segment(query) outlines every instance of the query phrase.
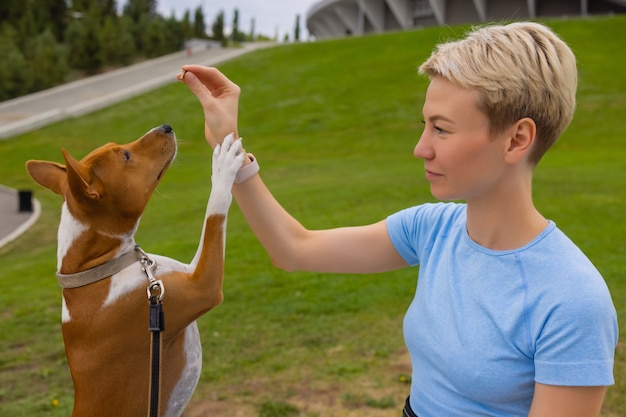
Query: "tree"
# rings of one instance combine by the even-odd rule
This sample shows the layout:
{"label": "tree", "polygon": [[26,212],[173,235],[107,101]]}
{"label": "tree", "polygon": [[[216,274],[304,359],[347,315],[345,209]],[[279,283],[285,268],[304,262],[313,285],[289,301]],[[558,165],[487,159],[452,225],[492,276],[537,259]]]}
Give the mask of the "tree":
{"label": "tree", "polygon": [[[67,9],[67,5],[65,0],[0,0],[0,24],[5,22],[15,27],[20,24],[24,17],[29,14],[28,20],[30,20],[29,24],[34,28],[34,33],[33,37],[42,32],[47,28],[51,29],[56,40],[61,40],[63,31],[66,25]],[[15,41],[19,45],[25,39],[20,33]]]}
{"label": "tree", "polygon": [[71,0],[71,8],[73,11],[80,12],[87,12],[91,3],[91,0]]}
{"label": "tree", "polygon": [[226,40],[224,34],[224,12],[220,11],[217,16],[212,26],[213,39],[221,42],[224,47],[226,44]]}
{"label": "tree", "polygon": [[130,16],[134,22],[139,22],[143,17],[149,19],[157,16],[157,0],[127,0],[123,10],[124,15]]}
{"label": "tree", "polygon": [[169,19],[164,21],[164,52],[167,53],[178,51],[182,49],[186,38],[183,27],[183,22],[177,21],[175,16],[176,15],[172,14]]}
{"label": "tree", "polygon": [[146,14],[139,16],[138,20],[134,20],[129,14],[128,19],[132,22],[131,26],[130,26],[136,48],[137,54],[143,54],[146,46],[144,42],[145,40],[144,35],[148,28],[150,18]]}
{"label": "tree", "polygon": [[25,59],[16,42],[17,36],[17,32],[7,24],[3,24],[0,33],[0,55],[2,58],[0,61],[0,78],[2,81],[0,84],[0,101],[2,101],[22,95],[29,92],[31,79]]}
{"label": "tree", "polygon": [[148,58],[153,58],[165,54],[165,41],[164,37],[165,33],[165,25],[163,19],[159,17],[159,18],[150,19],[147,25],[147,29],[144,33],[143,42],[144,47],[143,51]]}
{"label": "tree", "polygon": [[[167,19],[157,13],[157,0],[0,0],[0,80],[0,100],[11,98],[63,82],[70,69],[85,70],[88,74],[98,72],[105,66],[129,65],[140,55],[153,57],[180,50],[185,39],[195,37],[208,38],[202,8],[198,7],[193,23],[187,10],[181,22],[177,20],[174,13]],[[215,38],[224,43],[224,15],[222,11],[213,27]],[[118,4],[124,1],[123,16],[118,16]]]}
{"label": "tree", "polygon": [[65,0],[33,0],[32,9],[34,12],[35,21],[38,33],[43,33],[46,29],[50,29],[56,41],[62,41],[63,32],[67,23],[67,12],[68,8]]}
{"label": "tree", "polygon": [[97,10],[94,8],[89,11],[88,16],[80,20],[76,19],[68,26],[65,33],[66,42],[69,49],[69,64],[75,68],[84,70],[90,73],[94,73],[102,66],[102,49],[100,27]]}
{"label": "tree", "polygon": [[63,83],[69,71],[67,60],[67,56],[65,48],[56,42],[56,38],[49,28],[32,40],[31,51],[31,56],[28,57],[29,67],[33,69],[31,76],[32,78],[32,91],[39,91]]}
{"label": "tree", "polygon": [[[0,0],[0,24],[6,22],[9,24],[19,21],[24,11],[23,0]],[[15,38],[14,41],[18,41]]]}
{"label": "tree", "polygon": [[[84,18],[88,15],[91,15],[95,19],[99,21],[103,24],[107,17],[118,17],[116,0],[72,0],[72,5],[71,9],[75,12],[75,18]],[[41,1],[50,1],[48,0],[38,0]]]}
{"label": "tree", "polygon": [[181,28],[183,35],[183,39],[189,39],[193,37],[193,27],[191,21],[190,14],[189,10],[186,10],[183,16],[183,18],[181,22]]}
{"label": "tree", "polygon": [[295,42],[299,42],[300,40],[300,14],[296,15],[296,20],[294,32],[294,40]]}
{"label": "tree", "polygon": [[118,35],[118,54],[119,64],[125,65],[129,65],[137,54],[137,49],[132,30],[133,30],[134,23],[130,17],[126,16],[121,16],[118,21],[119,28]]}
{"label": "tree", "polygon": [[34,38],[38,34],[38,29],[35,22],[34,13],[32,9],[28,8],[22,16],[19,21],[18,32],[19,30],[18,39],[16,39],[18,45],[21,49],[25,49],[27,46],[27,41]]}
{"label": "tree", "polygon": [[83,50],[84,39],[86,35],[86,30],[84,22],[81,20],[73,20],[67,27],[64,34],[69,53],[69,65],[74,68],[78,68],[82,65],[81,61]]}
{"label": "tree", "polygon": [[204,14],[200,6],[195,9],[193,28],[193,36],[197,38],[203,39],[207,39],[206,27],[204,19]]}
{"label": "tree", "polygon": [[235,8],[234,11],[232,27],[231,38],[234,44],[238,43],[239,41],[239,12],[237,8]]}
{"label": "tree", "polygon": [[[117,4],[116,0],[71,0],[71,9],[77,11],[84,12],[88,12],[89,10],[94,8],[98,10],[99,14],[103,16],[112,16],[117,14]],[[42,0],[45,1],[51,1],[49,0]]]}
{"label": "tree", "polygon": [[254,16],[251,20],[251,26],[249,36],[249,40],[252,42],[256,41],[255,40],[255,19]]}
{"label": "tree", "polygon": [[129,17],[119,17],[107,16],[104,21],[101,34],[102,54],[102,60],[104,65],[127,65],[131,63],[136,52],[134,39],[131,31],[134,24]]}
{"label": "tree", "polygon": [[102,58],[105,65],[113,64],[119,62],[118,55],[118,36],[119,30],[115,19],[110,16],[104,19],[104,24],[102,28],[101,38],[102,42]]}
{"label": "tree", "polygon": [[116,0],[99,0],[98,2],[100,7],[99,7],[101,15],[103,18],[112,17],[117,17],[117,4]]}

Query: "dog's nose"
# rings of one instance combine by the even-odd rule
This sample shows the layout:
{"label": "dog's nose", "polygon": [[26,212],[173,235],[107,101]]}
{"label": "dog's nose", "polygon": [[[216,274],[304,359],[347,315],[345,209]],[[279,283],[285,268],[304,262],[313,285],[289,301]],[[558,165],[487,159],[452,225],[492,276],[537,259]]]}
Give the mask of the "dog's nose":
{"label": "dog's nose", "polygon": [[171,133],[173,132],[173,128],[168,124],[164,124],[159,128],[165,133]]}

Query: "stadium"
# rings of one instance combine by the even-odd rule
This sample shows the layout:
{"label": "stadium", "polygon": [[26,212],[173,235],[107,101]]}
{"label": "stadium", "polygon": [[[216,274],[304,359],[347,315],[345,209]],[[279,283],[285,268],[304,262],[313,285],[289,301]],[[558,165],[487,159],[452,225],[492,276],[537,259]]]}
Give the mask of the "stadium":
{"label": "stadium", "polygon": [[439,25],[470,24],[511,19],[518,20],[548,17],[584,16],[617,13],[626,13],[626,0],[323,0],[311,5],[306,16],[306,25],[310,35],[318,39],[413,29]]}

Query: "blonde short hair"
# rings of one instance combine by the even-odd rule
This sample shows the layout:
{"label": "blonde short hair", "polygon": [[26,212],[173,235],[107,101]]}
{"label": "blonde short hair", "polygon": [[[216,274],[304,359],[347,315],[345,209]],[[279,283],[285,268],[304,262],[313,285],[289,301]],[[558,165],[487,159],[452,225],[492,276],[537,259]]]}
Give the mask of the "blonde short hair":
{"label": "blonde short hair", "polygon": [[511,124],[525,117],[531,118],[537,126],[536,138],[528,160],[535,165],[571,122],[576,104],[577,73],[575,56],[569,47],[547,26],[532,22],[517,22],[506,25],[490,25],[473,30],[463,39],[438,45],[428,60],[419,67],[419,72],[431,78],[441,76],[460,87],[478,90],[482,98],[479,108],[489,117],[491,133],[498,133]]}

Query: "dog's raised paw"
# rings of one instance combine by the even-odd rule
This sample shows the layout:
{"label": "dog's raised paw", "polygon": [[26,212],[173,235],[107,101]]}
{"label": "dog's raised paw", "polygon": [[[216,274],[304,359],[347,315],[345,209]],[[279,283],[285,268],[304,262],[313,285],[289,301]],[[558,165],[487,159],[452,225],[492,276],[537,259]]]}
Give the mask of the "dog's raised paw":
{"label": "dog's raised paw", "polygon": [[236,176],[244,161],[245,155],[242,151],[242,143],[240,139],[235,139],[232,133],[225,137],[223,143],[216,146],[213,153],[212,181],[214,186],[218,183],[224,184],[230,189],[234,182]]}

